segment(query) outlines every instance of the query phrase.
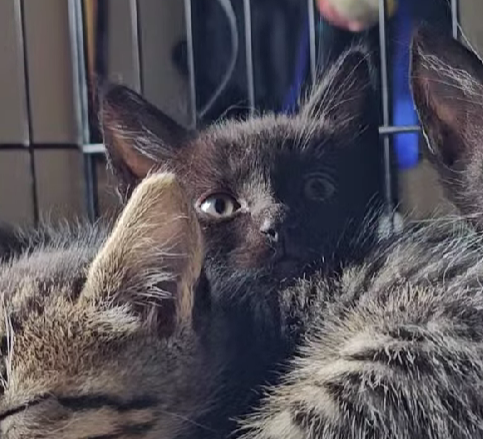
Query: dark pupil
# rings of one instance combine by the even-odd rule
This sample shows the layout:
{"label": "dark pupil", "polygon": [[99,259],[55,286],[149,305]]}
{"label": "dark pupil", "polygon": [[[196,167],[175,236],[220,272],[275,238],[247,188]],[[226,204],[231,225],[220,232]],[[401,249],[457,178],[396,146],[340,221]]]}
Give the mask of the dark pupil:
{"label": "dark pupil", "polygon": [[325,185],[319,180],[317,180],[312,182],[311,187],[312,195],[317,196],[323,196],[325,193]]}
{"label": "dark pupil", "polygon": [[220,198],[218,199],[216,199],[214,208],[215,208],[216,213],[221,214],[225,212],[226,208],[226,201]]}

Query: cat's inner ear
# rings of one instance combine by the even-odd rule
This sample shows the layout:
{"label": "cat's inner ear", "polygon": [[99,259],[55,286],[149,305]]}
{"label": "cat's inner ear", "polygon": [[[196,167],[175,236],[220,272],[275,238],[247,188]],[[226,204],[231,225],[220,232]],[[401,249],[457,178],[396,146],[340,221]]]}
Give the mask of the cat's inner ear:
{"label": "cat's inner ear", "polygon": [[169,164],[178,150],[190,137],[191,133],[135,92],[122,85],[104,84],[99,91],[99,116],[109,164],[119,181],[121,192],[131,191],[151,170],[163,165],[169,168]]}
{"label": "cat's inner ear", "polygon": [[306,102],[301,109],[301,113],[304,117],[314,120],[327,120],[339,128],[360,124],[363,119],[370,114],[366,109],[370,108],[377,116],[377,107],[375,113],[373,109],[375,92],[373,68],[370,51],[365,45],[361,44],[352,47],[342,54],[335,63],[326,70],[320,80],[312,90]]}
{"label": "cat's inner ear", "polygon": [[424,25],[418,28],[413,37],[411,52],[411,84],[414,103],[431,151],[431,157],[437,164],[452,169],[463,161],[471,160],[478,146],[477,138],[481,138],[483,130],[483,113],[481,106],[483,91],[483,65],[477,56],[448,35],[444,35]]}
{"label": "cat's inner ear", "polygon": [[158,173],[148,177],[136,188],[109,237],[90,266],[86,282],[81,298],[99,304],[128,305],[150,325],[165,334],[170,334],[181,323],[191,322],[193,291],[200,275],[203,257],[202,235],[197,218],[189,200],[171,173]]}

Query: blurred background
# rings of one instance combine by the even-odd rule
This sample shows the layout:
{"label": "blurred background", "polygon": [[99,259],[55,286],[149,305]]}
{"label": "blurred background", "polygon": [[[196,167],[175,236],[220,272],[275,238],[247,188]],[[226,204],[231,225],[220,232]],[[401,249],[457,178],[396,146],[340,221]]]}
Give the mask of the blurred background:
{"label": "blurred background", "polygon": [[[35,223],[40,216],[69,217],[88,214],[91,218],[116,207],[117,197],[105,166],[102,143],[90,100],[89,80],[95,74],[123,83],[142,93],[146,98],[184,125],[201,127],[221,117],[237,117],[255,111],[290,112],[296,110],[297,96],[358,34],[339,28],[321,14],[324,8],[321,0],[0,0],[0,178],[0,220],[12,223]],[[385,166],[387,202],[418,218],[448,208],[431,168],[421,156],[421,137],[411,102],[407,82],[409,37],[413,26],[420,20],[428,21],[460,37],[463,32],[476,50],[483,49],[483,2],[479,0],[400,0],[396,6],[380,0],[380,20],[366,30],[377,55],[380,83],[379,104],[381,117],[381,153]],[[350,6],[362,0],[339,0]]]}

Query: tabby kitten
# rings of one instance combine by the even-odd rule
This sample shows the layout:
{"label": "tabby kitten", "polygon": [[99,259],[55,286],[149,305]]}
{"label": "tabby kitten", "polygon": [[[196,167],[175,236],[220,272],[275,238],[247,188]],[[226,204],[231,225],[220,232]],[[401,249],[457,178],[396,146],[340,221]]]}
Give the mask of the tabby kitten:
{"label": "tabby kitten", "polygon": [[483,438],[483,290],[481,282],[483,275],[483,236],[478,231],[481,221],[483,111],[480,104],[483,93],[483,66],[477,57],[457,42],[422,26],[415,34],[412,49],[412,84],[414,99],[441,175],[453,197],[477,227],[463,219],[420,226],[407,230],[393,242],[383,243],[365,263],[345,269],[339,281],[329,277],[313,278],[299,286],[301,294],[311,287],[320,294],[319,306],[309,327],[307,340],[282,384],[272,389],[261,409],[243,424],[247,439],[358,438],[373,439],[432,438]]}
{"label": "tabby kitten", "polygon": [[102,227],[60,234],[56,239],[51,232],[50,244],[38,247],[0,266],[0,289],[2,294],[0,318],[1,354],[0,438],[5,439],[36,438],[62,439],[169,438],[187,434],[194,426],[192,419],[209,409],[217,390],[218,358],[207,351],[192,325],[193,290],[200,273],[203,256],[201,232],[192,208],[171,174],[164,173],[147,178],[136,190],[112,231]]}

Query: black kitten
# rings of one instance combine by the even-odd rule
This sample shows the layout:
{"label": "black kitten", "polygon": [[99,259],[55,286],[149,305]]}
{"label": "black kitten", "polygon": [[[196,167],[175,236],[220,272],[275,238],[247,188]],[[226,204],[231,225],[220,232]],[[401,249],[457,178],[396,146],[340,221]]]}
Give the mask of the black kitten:
{"label": "black kitten", "polygon": [[[267,293],[284,280],[302,276],[314,262],[337,266],[347,258],[354,259],[358,256],[350,246],[371,209],[381,204],[381,167],[377,126],[378,109],[373,100],[373,73],[369,53],[363,45],[348,50],[327,72],[296,116],[266,115],[243,121],[229,120],[198,133],[187,131],[129,89],[121,86],[109,86],[101,98],[101,117],[109,160],[114,173],[119,177],[121,194],[128,196],[137,183],[153,169],[164,168],[175,172],[196,207],[207,245],[206,274],[215,291],[229,291],[240,299],[247,291]],[[230,282],[231,288],[217,288],[217,282]],[[256,288],[246,289],[247,279],[255,281]]]}

